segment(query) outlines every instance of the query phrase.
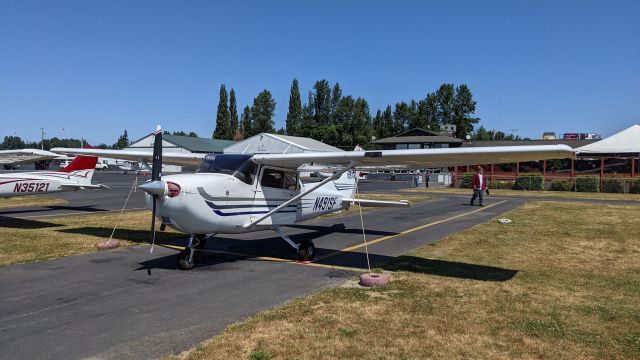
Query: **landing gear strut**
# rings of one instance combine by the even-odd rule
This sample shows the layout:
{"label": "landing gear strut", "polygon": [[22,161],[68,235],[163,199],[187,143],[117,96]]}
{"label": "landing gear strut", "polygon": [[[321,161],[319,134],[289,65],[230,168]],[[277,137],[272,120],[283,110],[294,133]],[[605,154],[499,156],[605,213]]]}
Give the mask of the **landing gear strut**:
{"label": "landing gear strut", "polygon": [[188,245],[178,256],[177,262],[179,267],[184,270],[190,270],[194,268],[195,264],[194,257],[195,251],[203,249],[206,244],[206,235],[201,234],[199,235],[190,235]]}
{"label": "landing gear strut", "polygon": [[304,261],[309,261],[314,259],[315,253],[315,246],[311,240],[306,240],[299,244],[299,245],[294,242],[277,226],[274,225],[273,228],[276,233],[292,247],[296,250],[299,260]]}

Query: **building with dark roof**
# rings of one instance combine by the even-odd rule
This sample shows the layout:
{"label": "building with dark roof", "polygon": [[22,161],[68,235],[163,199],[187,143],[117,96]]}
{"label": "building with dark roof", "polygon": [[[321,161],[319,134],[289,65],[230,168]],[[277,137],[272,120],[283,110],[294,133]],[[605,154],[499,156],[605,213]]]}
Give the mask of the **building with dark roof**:
{"label": "building with dark roof", "polygon": [[442,148],[459,147],[464,142],[461,140],[451,136],[428,130],[420,128],[415,128],[394,136],[373,141],[370,143],[373,144],[382,145],[383,150],[423,149],[436,148]]}

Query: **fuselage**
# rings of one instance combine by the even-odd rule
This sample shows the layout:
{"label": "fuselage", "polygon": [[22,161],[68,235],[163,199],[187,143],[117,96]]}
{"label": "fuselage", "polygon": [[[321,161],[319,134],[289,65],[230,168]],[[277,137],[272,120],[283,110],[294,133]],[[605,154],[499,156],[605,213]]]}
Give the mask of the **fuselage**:
{"label": "fuselage", "polygon": [[8,197],[29,195],[77,190],[81,184],[90,183],[90,175],[95,170],[78,170],[70,172],[44,171],[4,174],[0,174],[0,197]]}
{"label": "fuselage", "polygon": [[[280,205],[314,185],[314,183],[304,184],[300,181],[295,170],[273,167],[261,167],[248,177],[240,177],[219,173],[202,173],[169,175],[162,178],[169,190],[165,196],[161,196],[157,204],[157,216],[163,223],[180,231],[192,234],[237,233],[262,230],[277,225],[286,225],[349,207],[341,201],[352,196],[355,186],[355,177],[352,171],[344,174],[341,178],[329,182],[248,229],[243,226],[257,220]],[[151,208],[151,196],[147,195],[147,203]],[[179,190],[176,196],[176,185]]]}

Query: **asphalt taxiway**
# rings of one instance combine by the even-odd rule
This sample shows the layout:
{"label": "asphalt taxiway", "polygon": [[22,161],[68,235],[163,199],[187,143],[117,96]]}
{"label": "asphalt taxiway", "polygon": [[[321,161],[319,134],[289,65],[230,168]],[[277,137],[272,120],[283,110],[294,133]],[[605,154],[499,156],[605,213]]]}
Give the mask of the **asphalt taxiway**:
{"label": "asphalt taxiway", "polygon": [[[108,359],[151,359],[185,350],[223,330],[227,325],[295,298],[354,277],[367,266],[358,214],[311,220],[284,229],[296,241],[313,238],[317,249],[317,260],[309,264],[297,263],[292,249],[271,231],[217,237],[208,241],[206,250],[197,254],[198,267],[190,271],[180,271],[176,265],[176,249],[157,246],[152,256],[147,245],[34,263],[9,266],[0,269],[0,358],[59,359],[101,358]],[[458,231],[488,220],[521,204],[523,199],[498,200],[489,198],[484,208],[466,206],[468,199],[454,196],[441,196],[406,209],[382,209],[365,213],[364,220],[372,266],[380,266],[394,257]],[[474,264],[434,261],[423,267],[434,276],[463,277],[480,281],[504,281],[514,276],[518,269],[501,269]],[[181,240],[166,246],[179,248],[185,244]]]}

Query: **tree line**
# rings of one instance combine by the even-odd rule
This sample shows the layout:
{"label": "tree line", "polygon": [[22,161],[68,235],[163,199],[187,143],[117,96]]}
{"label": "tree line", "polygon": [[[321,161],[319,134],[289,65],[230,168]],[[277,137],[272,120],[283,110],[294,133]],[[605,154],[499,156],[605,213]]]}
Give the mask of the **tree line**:
{"label": "tree line", "polygon": [[[336,82],[333,86],[326,80],[316,81],[312,89],[308,91],[306,102],[303,103],[298,81],[294,79],[291,84],[289,103],[285,127],[276,131],[280,133],[295,136],[310,137],[334,146],[347,147],[366,144],[373,139],[389,137],[413,128],[422,128],[440,132],[443,125],[455,125],[454,136],[461,138],[474,133],[474,125],[479,122],[479,118],[471,116],[475,113],[476,103],[470,90],[467,85],[442,84],[436,91],[427,93],[424,99],[397,102],[394,107],[388,106],[383,110],[377,109],[375,116],[371,115],[369,104],[366,99],[343,94],[340,84]],[[276,132],[274,127],[274,116],[276,103],[269,91],[265,89],[254,98],[252,106],[245,106],[242,115],[238,118],[235,90],[227,91],[224,83],[220,88],[220,98],[217,109],[216,124],[212,137],[217,139],[240,140],[262,132]]]}

